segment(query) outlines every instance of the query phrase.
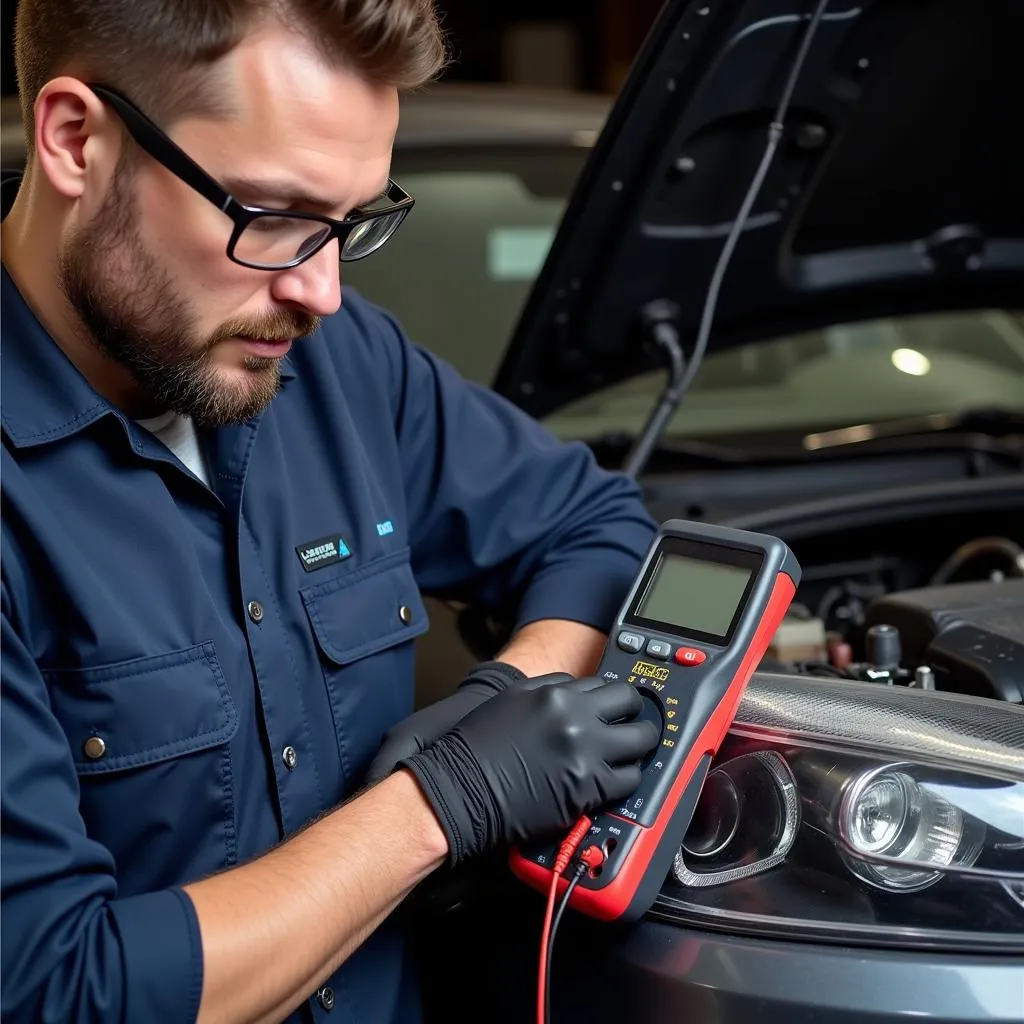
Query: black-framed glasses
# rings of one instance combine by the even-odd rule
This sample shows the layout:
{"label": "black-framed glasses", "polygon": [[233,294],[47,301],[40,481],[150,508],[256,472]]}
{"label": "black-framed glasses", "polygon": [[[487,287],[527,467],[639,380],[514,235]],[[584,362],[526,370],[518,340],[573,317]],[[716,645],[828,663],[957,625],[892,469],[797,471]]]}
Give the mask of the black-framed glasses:
{"label": "black-framed glasses", "polygon": [[395,232],[416,201],[390,178],[382,196],[339,220],[312,213],[268,209],[244,204],[227,192],[152,121],[128,99],[109,87],[90,83],[89,88],[116,112],[137,144],[169,171],[209,201],[230,218],[234,226],[227,247],[227,256],[235,262],[254,269],[277,270],[293,268],[313,256],[334,238],[338,238],[341,262],[350,262],[364,258],[379,249]]}

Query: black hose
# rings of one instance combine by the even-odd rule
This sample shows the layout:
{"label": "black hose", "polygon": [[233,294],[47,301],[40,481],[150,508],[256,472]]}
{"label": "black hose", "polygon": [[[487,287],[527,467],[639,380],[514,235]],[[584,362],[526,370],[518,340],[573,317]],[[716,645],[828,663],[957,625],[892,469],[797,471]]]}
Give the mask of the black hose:
{"label": "black hose", "polygon": [[1010,565],[1009,574],[1018,577],[1024,577],[1024,549],[1010,539],[1002,537],[983,537],[969,541],[957,548],[938,569],[929,581],[929,585],[936,586],[948,582],[955,572],[963,567],[967,562],[981,554],[990,553],[1000,554],[1006,557]]}

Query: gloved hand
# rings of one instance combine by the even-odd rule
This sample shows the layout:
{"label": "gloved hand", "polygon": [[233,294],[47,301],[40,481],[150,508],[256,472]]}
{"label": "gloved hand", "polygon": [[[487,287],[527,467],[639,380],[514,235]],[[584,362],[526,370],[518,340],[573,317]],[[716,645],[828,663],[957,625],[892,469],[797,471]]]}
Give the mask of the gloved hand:
{"label": "gloved hand", "polygon": [[520,844],[547,833],[568,829],[583,814],[628,796],[641,782],[639,761],[659,743],[658,729],[649,721],[629,721],[641,711],[642,699],[632,684],[587,678],[547,683],[529,679],[494,696],[466,715],[454,728],[425,749],[399,762],[416,776],[448,839],[451,867],[503,844]]}
{"label": "gloved hand", "polygon": [[[509,664],[498,661],[488,661],[476,665],[459,685],[456,693],[424,708],[401,721],[388,732],[380,749],[369,766],[365,778],[367,784],[374,784],[389,775],[403,758],[419,753],[437,739],[452,729],[460,720],[482,703],[511,686],[528,679],[522,671]],[[548,682],[571,680],[571,676],[564,673],[554,673],[534,678],[538,685]]]}

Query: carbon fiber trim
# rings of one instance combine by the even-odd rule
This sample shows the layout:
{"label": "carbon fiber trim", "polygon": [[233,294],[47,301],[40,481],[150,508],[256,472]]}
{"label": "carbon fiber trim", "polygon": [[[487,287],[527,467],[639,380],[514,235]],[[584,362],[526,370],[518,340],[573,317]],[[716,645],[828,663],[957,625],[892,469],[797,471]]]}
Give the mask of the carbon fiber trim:
{"label": "carbon fiber trim", "polygon": [[986,772],[997,772],[1024,780],[1024,707],[988,699],[829,678],[757,673],[748,683],[734,722],[733,731],[769,730],[775,733],[795,734],[833,744],[878,750],[897,758],[922,757],[949,765]]}

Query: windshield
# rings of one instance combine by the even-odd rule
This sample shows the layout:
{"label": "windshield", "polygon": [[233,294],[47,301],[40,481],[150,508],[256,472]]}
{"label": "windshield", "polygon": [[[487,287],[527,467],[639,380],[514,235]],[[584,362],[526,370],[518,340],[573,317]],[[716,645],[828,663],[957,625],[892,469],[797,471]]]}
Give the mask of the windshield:
{"label": "windshield", "polygon": [[[584,146],[552,145],[475,149],[468,146],[395,154],[393,174],[418,200],[396,240],[371,259],[344,267],[345,282],[396,314],[414,341],[451,361],[468,379],[491,384],[533,281],[540,268],[588,151]],[[1024,409],[1024,315],[1019,311],[983,310],[834,325],[822,330],[768,339],[719,353],[709,352],[665,435],[703,437],[818,429],[976,408]],[[634,435],[640,431],[665,382],[663,372],[645,374],[593,394],[547,417],[546,423],[561,437],[592,439],[619,432]]]}
{"label": "windshield", "polygon": [[[1024,316],[997,310],[866,321],[763,341],[708,355],[664,436],[700,436],[818,429],[982,408],[1024,409]],[[648,413],[665,382],[664,373],[645,374],[587,397],[553,414],[550,425],[561,435],[590,438],[618,430],[633,435],[642,429]]]}

